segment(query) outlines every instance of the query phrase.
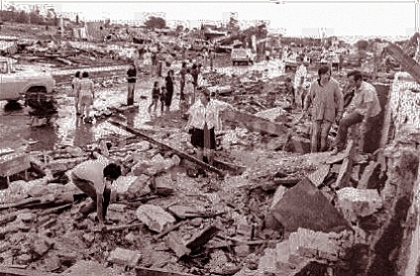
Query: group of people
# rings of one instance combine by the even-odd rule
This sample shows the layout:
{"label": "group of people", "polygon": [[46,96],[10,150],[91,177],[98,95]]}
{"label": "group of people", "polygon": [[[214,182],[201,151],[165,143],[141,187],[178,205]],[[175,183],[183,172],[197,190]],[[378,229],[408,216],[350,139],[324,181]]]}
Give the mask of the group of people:
{"label": "group of people", "polygon": [[74,103],[77,117],[79,116],[86,121],[90,120],[90,112],[93,105],[94,99],[95,98],[94,85],[93,81],[89,77],[89,72],[83,72],[77,71],[72,81],[72,94],[74,98]]}
{"label": "group of people", "polygon": [[[381,108],[376,90],[374,86],[363,80],[363,76],[361,72],[356,70],[352,71],[347,74],[348,82],[346,88],[354,90],[354,95],[351,103],[347,110],[345,118],[343,117],[344,109],[343,93],[340,88],[338,81],[331,77],[331,67],[327,65],[322,65],[318,71],[318,79],[312,82],[308,94],[304,96],[302,110],[303,116],[311,115],[312,122],[311,133],[311,152],[328,151],[328,136],[332,126],[335,122],[338,126],[338,131],[336,139],[333,144],[333,154],[343,151],[346,144],[348,131],[351,126],[360,123],[360,132],[363,136],[369,131],[371,124],[373,118],[379,115]],[[359,149],[359,153],[363,153],[363,142]],[[300,80],[298,88],[299,89],[302,82]],[[301,78],[299,74],[297,79]]]}
{"label": "group of people", "polygon": [[168,70],[166,78],[165,76],[165,81],[164,85],[159,86],[159,81],[155,81],[153,86],[152,93],[152,101],[148,108],[148,112],[151,113],[152,106],[153,108],[154,106],[154,112],[156,112],[158,103],[160,99],[161,105],[161,112],[163,113],[166,106],[166,109],[167,113],[170,109],[174,92],[174,71],[172,70]]}

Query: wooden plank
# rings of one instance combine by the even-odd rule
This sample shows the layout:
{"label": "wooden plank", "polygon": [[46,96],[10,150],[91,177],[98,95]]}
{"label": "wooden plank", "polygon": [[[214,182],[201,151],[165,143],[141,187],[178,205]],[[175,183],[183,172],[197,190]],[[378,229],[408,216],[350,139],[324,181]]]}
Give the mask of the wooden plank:
{"label": "wooden plank", "polygon": [[139,137],[164,149],[169,150],[173,152],[181,158],[185,159],[192,162],[209,171],[214,172],[222,176],[224,176],[226,173],[206,163],[199,160],[192,156],[173,148],[146,135],[135,129],[121,123],[113,120],[109,120],[108,122],[129,132],[138,136]]}
{"label": "wooden plank", "polygon": [[7,177],[28,169],[31,167],[30,164],[28,156],[24,153],[11,153],[13,154],[9,154],[2,156],[0,156],[0,176]]}
{"label": "wooden plank", "polygon": [[57,276],[61,274],[44,272],[31,269],[22,269],[5,266],[0,265],[0,275],[5,276],[35,276],[33,275],[42,276]]}
{"label": "wooden plank", "polygon": [[1,204],[0,206],[0,210],[9,209],[9,208],[26,207],[26,205],[32,204],[35,203],[40,203],[41,201],[40,199],[36,198],[26,198],[28,199],[24,199],[16,203],[6,204]]}
{"label": "wooden plank", "polygon": [[170,271],[162,269],[154,268],[153,269],[151,268],[140,267],[136,266],[135,268],[136,276],[192,276],[194,275],[190,274],[179,272]]}
{"label": "wooden plank", "polygon": [[232,171],[233,175],[239,175],[243,173],[246,169],[246,167],[222,161],[215,159],[213,163],[214,166],[219,169],[224,170]]}
{"label": "wooden plank", "polygon": [[402,49],[398,46],[392,43],[388,43],[390,44],[386,47],[386,49],[390,55],[396,59],[401,65],[404,71],[408,72],[416,81],[416,82],[420,83],[420,66],[415,60],[404,53],[403,49]]}
{"label": "wooden plank", "polygon": [[227,119],[233,120],[241,123],[247,128],[252,131],[258,131],[280,136],[283,135],[287,135],[289,129],[283,124],[274,123],[266,119],[255,116],[254,115],[238,111],[239,110],[230,110],[228,111],[223,111],[222,114]]}

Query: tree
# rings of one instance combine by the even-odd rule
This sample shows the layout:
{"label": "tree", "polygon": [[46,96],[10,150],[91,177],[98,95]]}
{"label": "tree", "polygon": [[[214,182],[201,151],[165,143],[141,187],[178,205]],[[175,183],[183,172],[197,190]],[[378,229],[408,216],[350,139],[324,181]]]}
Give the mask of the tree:
{"label": "tree", "polygon": [[76,18],[76,23],[78,26],[79,22],[79,15],[77,13]]}
{"label": "tree", "polygon": [[158,29],[165,28],[166,26],[166,22],[163,18],[159,17],[150,16],[144,23],[144,26],[149,29]]}
{"label": "tree", "polygon": [[20,11],[18,16],[17,18],[17,22],[20,23],[28,23],[29,19],[29,18],[28,14],[24,11]]}

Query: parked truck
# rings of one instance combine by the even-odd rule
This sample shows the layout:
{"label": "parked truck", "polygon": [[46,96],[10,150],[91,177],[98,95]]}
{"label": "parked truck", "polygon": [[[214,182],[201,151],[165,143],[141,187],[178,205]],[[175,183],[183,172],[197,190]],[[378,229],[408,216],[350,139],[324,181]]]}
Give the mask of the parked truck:
{"label": "parked truck", "polygon": [[0,101],[16,102],[19,100],[25,100],[26,105],[33,100],[39,100],[40,98],[53,93],[53,90],[55,86],[55,81],[51,74],[43,72],[35,71],[19,70],[17,67],[17,60],[12,58],[4,57],[0,57]]}

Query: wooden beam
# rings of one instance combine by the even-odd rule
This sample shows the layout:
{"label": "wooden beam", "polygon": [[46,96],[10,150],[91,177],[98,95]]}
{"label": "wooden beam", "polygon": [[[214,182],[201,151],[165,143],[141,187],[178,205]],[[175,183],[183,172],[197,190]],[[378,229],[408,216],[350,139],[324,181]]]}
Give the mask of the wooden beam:
{"label": "wooden beam", "polygon": [[155,268],[135,267],[136,275],[137,276],[192,276],[194,275],[190,274],[179,272],[170,271],[162,269]]}
{"label": "wooden beam", "polygon": [[22,269],[5,266],[0,265],[0,275],[5,276],[35,276],[33,275],[42,276],[57,276],[61,274],[44,272],[31,269]]}
{"label": "wooden beam", "polygon": [[266,119],[243,112],[236,110],[228,110],[222,112],[222,116],[228,120],[232,120],[238,122],[242,124],[251,131],[255,131],[267,133],[279,136],[283,135],[287,135],[289,128],[283,124],[274,123]]}
{"label": "wooden beam", "polygon": [[169,150],[173,152],[179,156],[179,157],[187,160],[192,162],[209,171],[214,172],[222,176],[224,176],[226,173],[206,163],[199,160],[192,156],[173,148],[146,135],[137,130],[119,122],[117,122],[113,120],[109,120],[108,122],[129,132],[139,137],[164,149]]}
{"label": "wooden beam", "polygon": [[396,59],[401,65],[404,71],[408,72],[415,80],[416,82],[420,83],[420,66],[415,60],[404,53],[403,49],[402,49],[398,46],[392,43],[388,43],[390,44],[386,47],[386,49],[390,55]]}

